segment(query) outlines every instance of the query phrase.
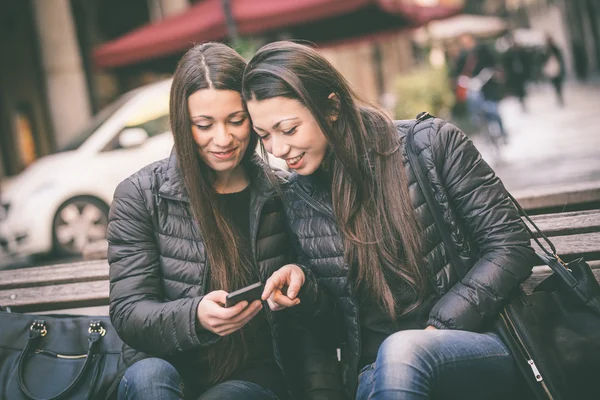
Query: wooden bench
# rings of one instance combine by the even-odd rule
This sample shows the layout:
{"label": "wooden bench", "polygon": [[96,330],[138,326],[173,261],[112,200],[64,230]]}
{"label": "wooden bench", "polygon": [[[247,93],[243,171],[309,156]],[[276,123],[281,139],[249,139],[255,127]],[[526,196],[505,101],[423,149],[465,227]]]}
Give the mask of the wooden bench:
{"label": "wooden bench", "polygon": [[9,308],[14,312],[43,312],[57,310],[67,313],[73,313],[85,315],[107,315],[109,288],[108,276],[109,266],[107,261],[103,259],[73,263],[0,271],[0,306]]}
{"label": "wooden bench", "polygon": [[600,181],[594,182],[586,182],[567,185],[561,185],[542,187],[537,187],[529,189],[514,191],[512,192],[513,196],[517,199],[523,208],[531,214],[539,214],[558,213],[574,211],[600,209]]}
{"label": "wooden bench", "polygon": [[[0,271],[0,306],[7,307],[16,312],[43,312],[57,310],[64,312],[83,314],[107,314],[109,288],[108,277],[108,262],[104,259],[65,264],[12,270]],[[594,269],[595,275],[600,280],[600,210],[589,210],[563,213],[532,216],[536,223],[554,243],[560,256],[567,261],[583,256]],[[551,273],[548,267],[535,267],[532,277],[523,285],[528,291],[538,282]]]}

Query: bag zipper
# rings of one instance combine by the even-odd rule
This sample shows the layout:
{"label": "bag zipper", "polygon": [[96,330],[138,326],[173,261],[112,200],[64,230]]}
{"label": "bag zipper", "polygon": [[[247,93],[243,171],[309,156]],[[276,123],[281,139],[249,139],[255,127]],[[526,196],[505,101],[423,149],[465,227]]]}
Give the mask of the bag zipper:
{"label": "bag zipper", "polygon": [[40,349],[36,349],[33,354],[40,354],[50,356],[61,359],[82,359],[87,357],[87,354],[77,355],[67,355],[53,352],[46,350]]}
{"label": "bag zipper", "polygon": [[527,349],[521,337],[518,332],[514,323],[509,315],[504,311],[499,314],[502,319],[506,325],[510,327],[514,337],[520,345],[521,349],[525,354],[529,365],[537,382],[541,384],[541,385],[549,399],[553,400],[554,398],[550,392],[546,384],[543,379],[543,377],[537,367],[533,358]]}

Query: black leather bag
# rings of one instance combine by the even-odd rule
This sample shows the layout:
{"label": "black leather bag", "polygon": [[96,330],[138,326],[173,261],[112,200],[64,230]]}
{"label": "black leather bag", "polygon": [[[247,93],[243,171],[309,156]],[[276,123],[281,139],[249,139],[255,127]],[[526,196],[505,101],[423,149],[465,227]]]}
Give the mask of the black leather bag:
{"label": "black leather bag", "polygon": [[[542,262],[552,268],[553,274],[542,281],[530,294],[526,294],[519,288],[500,313],[495,323],[496,330],[511,352],[528,390],[528,399],[575,399],[579,400],[600,399],[600,383],[597,375],[600,370],[600,287],[588,264],[581,258],[565,264],[556,253],[555,247],[533,222],[514,198],[509,194],[514,204],[549,246],[548,251],[527,226],[528,231],[544,252],[538,254]],[[465,274],[466,270],[451,239],[450,232],[445,222],[422,167],[419,163],[414,143],[414,125],[406,137],[406,150],[410,164],[416,175],[453,265]],[[432,117],[425,113],[418,116],[418,122]]]}
{"label": "black leather bag", "polygon": [[0,398],[8,400],[18,400],[101,399],[108,398],[118,384],[122,370],[120,359],[122,343],[111,324],[109,318],[104,316],[34,315],[0,312]]}

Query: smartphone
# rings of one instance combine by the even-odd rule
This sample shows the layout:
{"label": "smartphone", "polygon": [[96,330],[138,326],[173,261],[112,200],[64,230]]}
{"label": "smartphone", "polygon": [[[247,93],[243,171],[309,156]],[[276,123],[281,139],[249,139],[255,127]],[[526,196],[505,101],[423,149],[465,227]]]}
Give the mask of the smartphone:
{"label": "smartphone", "polygon": [[246,300],[249,304],[256,300],[260,300],[264,287],[263,283],[258,282],[248,286],[230,293],[226,297],[226,301],[225,308],[231,307],[240,302]]}

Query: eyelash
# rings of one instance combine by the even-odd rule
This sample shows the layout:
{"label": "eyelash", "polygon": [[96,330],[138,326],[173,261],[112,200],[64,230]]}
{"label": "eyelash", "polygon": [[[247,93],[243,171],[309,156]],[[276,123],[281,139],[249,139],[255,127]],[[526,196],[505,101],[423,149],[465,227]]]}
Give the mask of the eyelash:
{"label": "eyelash", "polygon": [[[246,120],[247,119],[242,119],[238,121],[230,121],[231,124],[235,126],[241,126]],[[213,125],[211,125],[213,124],[204,126],[202,125],[197,125],[196,123],[196,127],[201,130],[205,131],[210,129]]]}
{"label": "eyelash", "polygon": [[[285,135],[290,135],[296,132],[297,128],[298,127],[294,127],[287,131],[283,131],[281,132]],[[268,134],[262,136],[260,135],[258,135],[261,140],[265,140],[268,139],[270,135]]]}

